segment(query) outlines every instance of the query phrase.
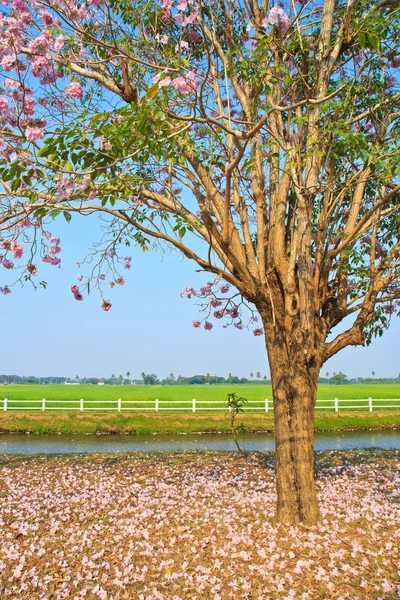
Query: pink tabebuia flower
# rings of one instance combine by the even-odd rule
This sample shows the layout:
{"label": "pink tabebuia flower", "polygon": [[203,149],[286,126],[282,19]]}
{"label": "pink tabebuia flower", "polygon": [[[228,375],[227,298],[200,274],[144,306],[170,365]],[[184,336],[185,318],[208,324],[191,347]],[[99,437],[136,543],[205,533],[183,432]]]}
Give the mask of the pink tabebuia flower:
{"label": "pink tabebuia flower", "polygon": [[112,306],[110,302],[106,301],[103,301],[102,305],[102,309],[105,311],[109,311],[110,310]]}
{"label": "pink tabebuia flower", "polygon": [[37,272],[37,267],[31,263],[30,262],[27,266],[27,269],[30,274],[35,275]]}
{"label": "pink tabebuia flower", "polygon": [[43,138],[45,134],[44,129],[39,127],[30,127],[28,126],[25,131],[26,139],[29,141],[35,141],[39,140]]}
{"label": "pink tabebuia flower", "polygon": [[186,81],[184,77],[180,76],[179,77],[172,81],[172,85],[176,90],[181,92],[184,93],[189,93],[194,90],[193,89],[190,84]]}
{"label": "pink tabebuia flower", "polygon": [[159,81],[159,87],[166,87],[170,85],[171,83],[171,78],[168,76],[163,79]]}
{"label": "pink tabebuia flower", "polygon": [[255,336],[262,336],[263,334],[263,329],[259,328],[257,328],[253,330],[254,337]]}
{"label": "pink tabebuia flower", "polygon": [[281,24],[284,29],[288,28],[290,24],[289,18],[284,11],[281,5],[275,5],[270,11],[268,17],[263,20],[262,23],[263,26],[266,27],[270,24]]}
{"label": "pink tabebuia flower", "polygon": [[73,82],[65,88],[65,94],[71,97],[76,97],[80,99],[82,99],[83,95],[83,89],[81,85],[77,82]]}

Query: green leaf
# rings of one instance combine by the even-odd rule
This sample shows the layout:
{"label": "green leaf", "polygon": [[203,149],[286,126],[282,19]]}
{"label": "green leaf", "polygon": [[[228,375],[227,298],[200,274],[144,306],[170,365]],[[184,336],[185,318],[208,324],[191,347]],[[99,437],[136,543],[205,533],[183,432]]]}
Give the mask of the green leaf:
{"label": "green leaf", "polygon": [[159,88],[158,84],[156,84],[148,88],[146,95],[146,98],[149,99],[153,98],[157,93]]}
{"label": "green leaf", "polygon": [[378,51],[380,48],[380,41],[377,35],[373,33],[368,33],[368,47],[371,49]]}
{"label": "green leaf", "polygon": [[44,157],[48,156],[52,152],[52,148],[49,146],[42,146],[38,152],[38,157]]}
{"label": "green leaf", "polygon": [[13,180],[10,186],[11,191],[15,191],[20,188],[21,182],[19,178],[18,178]]}
{"label": "green leaf", "polygon": [[358,42],[361,48],[365,48],[367,40],[365,32],[360,32],[359,36],[358,37]]}
{"label": "green leaf", "polygon": [[63,214],[65,219],[68,223],[70,222],[72,217],[71,218],[71,214],[67,211],[63,211]]}

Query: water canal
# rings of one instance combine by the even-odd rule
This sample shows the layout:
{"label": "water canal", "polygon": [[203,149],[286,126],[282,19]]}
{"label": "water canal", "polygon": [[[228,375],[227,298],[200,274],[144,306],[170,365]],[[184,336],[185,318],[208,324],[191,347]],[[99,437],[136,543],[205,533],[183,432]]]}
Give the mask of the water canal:
{"label": "water canal", "polygon": [[[215,450],[232,451],[236,449],[232,437],[228,434],[188,434],[172,435],[164,434],[112,435],[22,434],[0,434],[0,454],[24,454],[28,455],[43,454],[107,453],[130,452]],[[340,450],[374,448],[393,449],[400,449],[400,431],[392,430],[380,431],[324,432],[315,433],[315,450]],[[243,435],[240,439],[246,450],[253,451],[269,451],[274,450],[274,439],[273,434],[260,433]]]}

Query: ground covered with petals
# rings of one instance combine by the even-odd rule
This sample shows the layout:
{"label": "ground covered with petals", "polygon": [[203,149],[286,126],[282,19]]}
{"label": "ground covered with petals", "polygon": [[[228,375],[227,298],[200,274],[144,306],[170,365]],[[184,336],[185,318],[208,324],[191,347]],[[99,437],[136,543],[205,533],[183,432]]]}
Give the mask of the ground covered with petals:
{"label": "ground covered with petals", "polygon": [[393,599],[400,597],[400,452],[371,450],[347,452],[322,452],[317,454],[318,487],[323,519],[317,527],[287,527],[277,524],[274,518],[275,492],[272,454],[255,453],[246,458],[230,453],[197,453],[75,456],[64,457],[1,457],[0,467],[0,599],[72,599],[193,600],[322,598]]}

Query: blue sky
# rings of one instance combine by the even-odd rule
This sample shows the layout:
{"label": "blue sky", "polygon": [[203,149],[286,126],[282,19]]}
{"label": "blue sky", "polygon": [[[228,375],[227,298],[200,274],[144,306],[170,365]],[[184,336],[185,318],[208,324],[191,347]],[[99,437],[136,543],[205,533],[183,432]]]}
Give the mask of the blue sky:
{"label": "blue sky", "polygon": [[[139,378],[142,371],[156,373],[160,378],[172,373],[184,376],[199,373],[226,375],[230,373],[248,377],[251,372],[260,371],[262,375],[270,375],[263,340],[247,331],[241,332],[233,328],[223,329],[222,325],[214,320],[214,329],[210,332],[193,328],[191,322],[200,316],[195,301],[181,298],[180,291],[190,284],[197,288],[211,278],[206,273],[196,273],[196,265],[172,251],[167,250],[163,256],[156,252],[143,253],[140,249],[131,249],[127,254],[132,254],[132,269],[126,274],[126,283],[107,294],[113,305],[109,312],[102,311],[100,295],[95,292],[81,302],[75,301],[70,291],[71,284],[76,283],[76,276],[85,269],[77,269],[76,263],[83,259],[91,242],[95,239],[97,227],[93,219],[74,216],[69,226],[61,220],[50,230],[61,236],[62,255],[62,269],[42,264],[38,277],[48,282],[48,289],[35,291],[30,285],[14,288],[12,295],[0,297],[0,308],[2,316],[1,373],[44,376],[50,375],[103,377],[131,372],[132,376]],[[397,376],[400,371],[398,344],[400,336],[400,319],[394,319],[390,329],[368,348],[348,348],[332,359],[322,369],[322,374],[342,371],[350,377],[369,376],[374,370],[377,377]],[[8,273],[2,269],[0,285],[12,282],[6,278]]]}

